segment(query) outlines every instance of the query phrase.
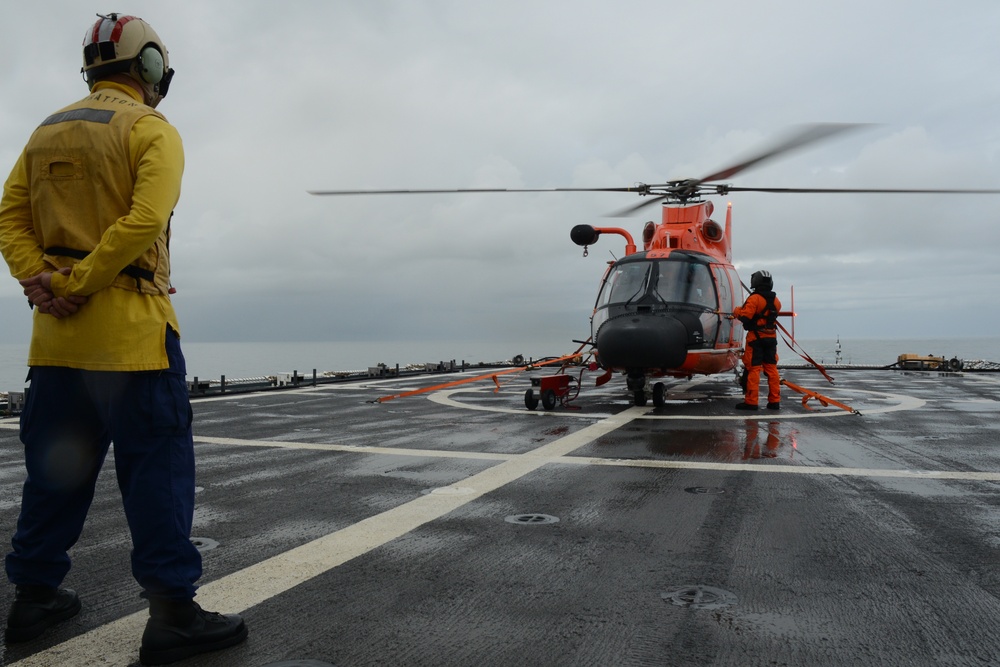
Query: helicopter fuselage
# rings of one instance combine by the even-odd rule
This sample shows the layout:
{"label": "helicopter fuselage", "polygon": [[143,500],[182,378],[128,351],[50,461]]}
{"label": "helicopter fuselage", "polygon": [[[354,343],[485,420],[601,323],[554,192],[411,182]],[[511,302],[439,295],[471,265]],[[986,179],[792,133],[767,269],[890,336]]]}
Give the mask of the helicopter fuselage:
{"label": "helicopter fuselage", "polygon": [[710,201],[686,204],[668,204],[663,207],[663,221],[659,224],[647,223],[643,232],[643,251],[636,251],[629,234],[621,229],[581,227],[574,231],[573,238],[579,245],[588,245],[605,232],[626,236],[626,256],[611,263],[604,274],[591,320],[591,334],[598,363],[605,369],[626,372],[631,378],[721,373],[737,367],[742,347],[742,329],[738,321],[730,318],[741,284],[730,255],[731,217],[728,211],[725,229],[709,217],[714,210]]}
{"label": "helicopter fuselage", "polygon": [[611,264],[605,274],[591,321],[592,337],[598,362],[605,368],[650,375],[675,375],[710,374],[728,371],[737,365],[742,344],[742,331],[738,321],[726,317],[733,310],[735,289],[739,289],[739,279],[732,266],[714,261],[709,255],[685,250],[637,252]]}

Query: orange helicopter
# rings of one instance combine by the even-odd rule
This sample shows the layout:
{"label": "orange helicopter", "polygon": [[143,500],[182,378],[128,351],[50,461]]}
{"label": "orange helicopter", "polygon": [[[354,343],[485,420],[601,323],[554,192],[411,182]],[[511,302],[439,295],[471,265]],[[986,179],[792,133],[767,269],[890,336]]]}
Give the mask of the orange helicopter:
{"label": "orange helicopter", "polygon": [[[609,372],[623,371],[635,405],[645,405],[650,395],[656,408],[664,406],[665,386],[660,382],[650,385],[650,378],[723,373],[736,368],[742,355],[742,324],[728,316],[738,304],[734,296],[740,288],[741,282],[731,259],[731,206],[727,207],[725,227],[712,219],[713,202],[680,200],[664,203],[661,223],[647,222],[642,233],[642,251],[638,250],[628,230],[578,225],[571,232],[571,240],[586,248],[605,234],[617,234],[626,238],[625,256],[609,264],[602,280],[590,325],[596,362]],[[531,407],[531,398],[526,396],[526,404]]]}
{"label": "orange helicopter", "polygon": [[[424,190],[337,190],[309,191],[315,195],[343,195],[551,192],[630,192],[651,198],[610,215],[624,218],[651,204],[662,202],[662,222],[647,222],[642,231],[642,251],[626,229],[578,225],[571,230],[571,240],[585,249],[609,233],[625,238],[625,256],[609,263],[601,282],[591,320],[591,337],[583,346],[591,344],[596,366],[606,371],[596,382],[602,386],[616,373],[624,374],[634,405],[643,406],[650,398],[656,408],[665,405],[666,387],[657,378],[715,374],[736,370],[743,354],[743,326],[729,314],[743,299],[737,296],[743,286],[732,261],[732,207],[728,205],[724,226],[712,218],[716,208],[706,195],[724,196],[732,192],[813,193],[878,193],[999,194],[1000,190],[940,189],[882,189],[746,188],[717,183],[774,157],[862,125],[855,124],[820,124],[803,126],[776,143],[731,166],[701,178],[614,188],[482,189]],[[574,397],[569,376],[562,374],[532,379],[533,386],[525,394],[525,406],[533,410],[540,404],[547,410]],[[831,380],[824,370],[803,352],[798,352]],[[794,310],[781,312],[779,316],[794,317]],[[795,345],[793,332],[785,344]]]}

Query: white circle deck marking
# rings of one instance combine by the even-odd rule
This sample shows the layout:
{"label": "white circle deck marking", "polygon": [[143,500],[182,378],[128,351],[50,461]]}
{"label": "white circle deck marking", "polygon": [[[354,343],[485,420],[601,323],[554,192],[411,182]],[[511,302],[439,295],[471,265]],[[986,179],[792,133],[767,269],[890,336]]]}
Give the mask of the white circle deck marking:
{"label": "white circle deck marking", "polygon": [[[492,390],[460,388],[440,391],[428,395],[427,399],[439,404],[462,409],[508,414],[597,419],[608,418],[609,413],[589,413],[582,410],[559,409],[530,411],[525,408],[514,408],[464,402],[453,398],[457,394],[474,394],[494,396]],[[830,406],[813,408],[806,412],[790,413],[787,409],[777,412],[762,410],[752,414],[706,415],[650,414],[657,407],[641,408],[648,411],[637,419],[656,420],[735,421],[779,419],[783,420],[841,416],[854,414],[838,408]],[[904,410],[918,409],[926,404],[925,400],[912,396],[874,391],[853,389],[851,395],[867,395],[870,401],[895,401],[893,405],[883,406],[866,405],[858,410],[864,414],[878,414]],[[801,400],[788,402],[800,404]]]}

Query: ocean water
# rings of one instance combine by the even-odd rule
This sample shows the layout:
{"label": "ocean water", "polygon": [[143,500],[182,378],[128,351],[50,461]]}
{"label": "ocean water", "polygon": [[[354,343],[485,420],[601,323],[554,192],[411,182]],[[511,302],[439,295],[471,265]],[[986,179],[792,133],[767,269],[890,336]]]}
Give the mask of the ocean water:
{"label": "ocean water", "polygon": [[[307,376],[313,372],[362,370],[383,363],[389,366],[454,361],[458,363],[503,362],[521,354],[525,359],[569,354],[580,346],[571,342],[539,345],[537,341],[462,341],[332,342],[201,343],[184,341],[182,345],[187,363],[188,378],[217,379],[224,374],[229,379],[256,377],[294,371]],[[952,357],[1000,362],[1000,337],[985,338],[923,339],[840,339],[841,364],[891,364],[903,353]],[[27,343],[21,344],[0,344],[0,392],[23,390],[26,371]],[[818,363],[833,365],[837,360],[837,339],[818,339],[797,341]],[[782,344],[778,344],[782,364],[802,361]]]}
{"label": "ocean water", "polygon": [[[540,346],[536,341],[518,342],[452,341],[270,342],[181,342],[186,361],[188,379],[219,379],[223,374],[228,379],[256,377],[296,371],[301,375],[310,376],[312,372],[365,370],[381,363],[388,366],[448,362],[453,360],[457,363],[505,362],[520,354],[526,359],[565,354],[575,351],[580,345],[569,342],[565,345]],[[26,342],[22,344],[0,343],[0,392],[23,390],[28,346]]]}

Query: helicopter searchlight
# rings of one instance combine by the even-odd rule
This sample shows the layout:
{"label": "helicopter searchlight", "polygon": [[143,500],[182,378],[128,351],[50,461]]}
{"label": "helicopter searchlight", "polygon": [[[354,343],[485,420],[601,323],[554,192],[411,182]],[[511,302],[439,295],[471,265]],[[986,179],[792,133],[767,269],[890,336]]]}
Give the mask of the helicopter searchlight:
{"label": "helicopter searchlight", "polygon": [[587,256],[587,247],[597,242],[601,234],[617,234],[623,236],[626,240],[626,245],[625,254],[627,256],[635,252],[637,248],[631,234],[626,230],[619,228],[596,228],[590,225],[578,225],[572,228],[570,236],[573,242],[585,248],[584,256]]}

